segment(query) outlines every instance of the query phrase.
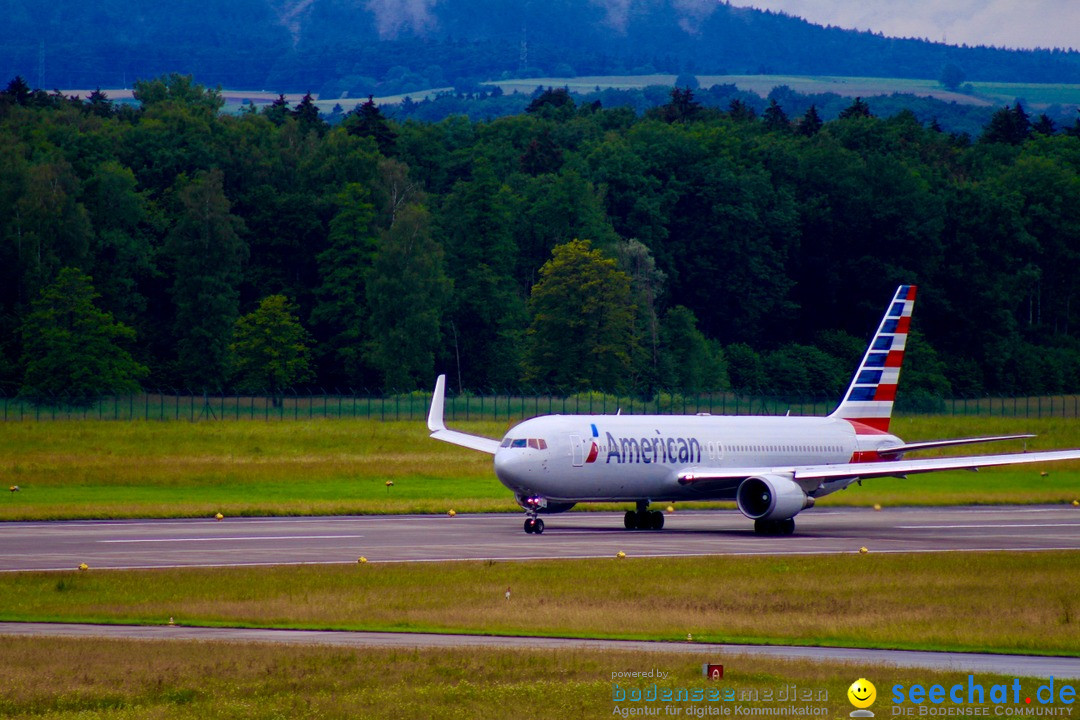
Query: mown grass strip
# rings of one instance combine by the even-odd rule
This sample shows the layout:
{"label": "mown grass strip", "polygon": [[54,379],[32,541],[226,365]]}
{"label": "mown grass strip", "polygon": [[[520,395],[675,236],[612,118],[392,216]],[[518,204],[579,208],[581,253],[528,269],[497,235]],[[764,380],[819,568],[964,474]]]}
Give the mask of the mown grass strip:
{"label": "mown grass strip", "polygon": [[[872,678],[877,685],[879,717],[888,712],[887,689],[896,683],[950,686],[967,682],[967,674],[726,655],[635,654],[626,652],[581,650],[405,649],[350,649],[178,641],[160,642],[41,638],[4,638],[0,645],[0,667],[4,668],[4,691],[0,695],[0,716],[96,719],[122,717],[187,718],[316,717],[339,718],[611,718],[627,702],[613,702],[613,673],[662,671],[666,679],[619,680],[620,688],[648,688],[655,682],[660,688],[731,691],[735,701],[669,703],[681,717],[703,717],[710,707],[735,713],[735,708],[824,707],[828,718],[846,717],[851,710],[845,691],[857,677]],[[724,679],[719,684],[702,678],[702,662],[724,663]],[[780,701],[794,691],[826,699],[809,702]],[[1012,680],[982,674],[977,680],[987,686]],[[1028,680],[1024,690],[1034,692],[1040,681]],[[665,717],[664,703],[647,703]]]}
{"label": "mown grass strip", "polygon": [[184,624],[680,640],[689,633],[701,641],[796,644],[1080,655],[1080,577],[1075,572],[1080,552],[817,556],[793,558],[727,557],[331,566],[0,574],[0,620],[163,624],[171,617]]}
{"label": "mown grass strip", "polygon": [[[490,456],[433,441],[422,424],[353,420],[321,420],[278,423],[253,422],[203,423],[105,422],[0,423],[0,475],[3,489],[18,485],[19,492],[0,492],[0,520],[209,516],[220,511],[228,515],[423,513],[516,511],[512,495],[495,479]],[[1080,498],[1080,465],[995,469],[977,474],[962,472],[870,481],[862,488],[830,496],[822,503],[850,505],[1013,503],[1058,503]],[[1029,449],[1080,447],[1080,423],[1066,419],[1010,420],[985,418],[899,417],[894,430],[907,440],[1032,431],[1041,435],[1026,444]],[[507,430],[504,423],[461,423],[464,430],[497,438]],[[978,451],[1020,451],[1022,442],[982,447]]]}

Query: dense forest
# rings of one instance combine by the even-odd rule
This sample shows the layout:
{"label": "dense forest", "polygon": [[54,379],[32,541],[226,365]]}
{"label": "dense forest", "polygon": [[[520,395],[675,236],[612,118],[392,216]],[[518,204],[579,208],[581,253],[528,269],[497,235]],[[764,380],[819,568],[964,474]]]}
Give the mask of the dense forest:
{"label": "dense forest", "polygon": [[143,387],[278,391],[288,386],[428,388],[436,372],[447,372],[455,388],[606,389],[650,394],[661,388],[690,391],[724,388],[791,394],[838,396],[892,291],[903,282],[921,286],[903,390],[909,402],[956,395],[1049,393],[1080,390],[1080,342],[1072,311],[1080,263],[1080,123],[1063,129],[1017,105],[997,110],[975,140],[927,126],[908,111],[881,119],[865,101],[855,100],[834,120],[823,121],[814,106],[794,116],[774,102],[758,113],[736,98],[723,110],[703,106],[689,89],[671,89],[667,103],[639,115],[629,108],[577,102],[562,89],[538,91],[522,114],[488,121],[395,122],[368,102],[331,127],[309,100],[223,116],[220,96],[183,75],[137,83],[138,107],[114,104],[100,92],[83,101],[32,89],[18,77],[0,95],[0,378],[5,392],[41,398],[70,390],[91,393]]}
{"label": "dense forest", "polygon": [[332,0],[191,0],[187,2],[100,0],[90,3],[79,0],[0,0],[6,36],[0,47],[0,77],[23,76],[42,88],[130,87],[134,80],[176,71],[194,74],[203,83],[233,88],[317,93],[323,98],[381,96],[439,87],[467,88],[474,82],[509,77],[555,77],[662,73],[840,75],[938,79],[950,65],[972,81],[1071,83],[1080,75],[1080,52],[1048,49],[1015,51],[985,47],[958,47],[921,39],[894,39],[877,34],[816,25],[785,14],[760,11],[714,0],[514,0],[414,0],[407,2]]}

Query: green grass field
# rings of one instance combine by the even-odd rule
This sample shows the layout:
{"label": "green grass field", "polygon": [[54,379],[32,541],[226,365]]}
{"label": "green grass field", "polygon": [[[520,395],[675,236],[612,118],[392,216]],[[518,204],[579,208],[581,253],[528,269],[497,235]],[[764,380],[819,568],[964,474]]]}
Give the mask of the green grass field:
{"label": "green grass field", "polygon": [[1,620],[163,624],[172,616],[179,624],[336,629],[681,640],[689,633],[702,642],[767,643],[1080,655],[1080,583],[1076,552],[1025,553],[860,554],[790,558],[725,557],[395,564],[133,571],[94,570],[63,573],[13,573],[0,575]]}
{"label": "green grass field", "polygon": [[[512,495],[494,477],[490,456],[430,440],[422,423],[343,419],[302,421],[158,422],[75,421],[0,423],[0,487],[19,486],[19,492],[1,492],[0,520],[33,519],[209,516],[219,511],[227,515],[267,515],[460,512],[517,510]],[[924,475],[907,478],[874,480],[821,500],[823,504],[864,505],[1000,503],[1058,503],[1080,498],[1080,464]],[[1032,420],[989,418],[906,417],[896,419],[893,430],[908,440],[1031,431],[1041,436],[1027,443],[1029,449],[1080,447],[1080,421],[1056,419]],[[507,431],[507,422],[456,423],[466,431],[497,437]],[[1021,451],[1023,443],[1008,443],[978,448],[982,451]]]}
{"label": "green grass field", "polygon": [[[878,699],[873,707],[880,718],[890,716],[889,688],[896,683],[950,686],[968,681],[966,673],[756,658],[750,656],[619,652],[461,649],[417,650],[348,649],[175,641],[164,642],[7,638],[0,642],[0,667],[4,667],[4,686],[0,696],[0,716],[7,718],[162,718],[376,718],[415,719],[528,717],[557,719],[622,717],[614,709],[630,704],[613,702],[613,673],[658,670],[669,675],[657,683],[660,688],[733,691],[734,702],[677,702],[678,717],[703,717],[707,709],[770,708],[807,705],[826,709],[823,718],[846,718],[852,709],[845,692],[856,678],[868,677],[877,685]],[[718,683],[703,679],[700,666],[705,662],[724,663],[724,679]],[[793,687],[822,701],[790,703],[775,700]],[[976,680],[986,687],[1013,679],[980,674]],[[649,688],[653,681],[620,681],[620,688]],[[1024,680],[1024,693],[1033,693],[1045,680]],[[671,717],[660,705],[658,715]]]}

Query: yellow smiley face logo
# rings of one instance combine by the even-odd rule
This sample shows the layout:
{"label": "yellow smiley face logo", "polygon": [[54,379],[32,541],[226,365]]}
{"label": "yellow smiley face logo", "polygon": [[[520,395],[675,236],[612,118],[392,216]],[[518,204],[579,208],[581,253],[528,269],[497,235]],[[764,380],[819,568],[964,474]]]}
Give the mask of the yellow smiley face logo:
{"label": "yellow smiley face logo", "polygon": [[872,683],[864,678],[860,678],[853,683],[849,688],[847,693],[849,700],[853,706],[860,709],[864,709],[869,707],[876,701],[876,688]]}

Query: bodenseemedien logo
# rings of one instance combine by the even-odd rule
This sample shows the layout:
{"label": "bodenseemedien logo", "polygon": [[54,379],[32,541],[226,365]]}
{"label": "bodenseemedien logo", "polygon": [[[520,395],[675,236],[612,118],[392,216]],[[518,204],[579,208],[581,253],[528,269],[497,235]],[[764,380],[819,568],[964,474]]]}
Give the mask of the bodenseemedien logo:
{"label": "bodenseemedien logo", "polygon": [[857,709],[850,713],[850,717],[874,717],[874,713],[867,709],[876,701],[876,688],[870,681],[864,678],[858,678],[849,688],[847,694],[849,701]]}

